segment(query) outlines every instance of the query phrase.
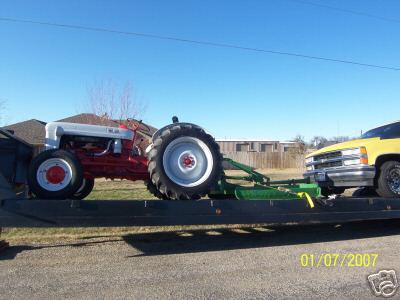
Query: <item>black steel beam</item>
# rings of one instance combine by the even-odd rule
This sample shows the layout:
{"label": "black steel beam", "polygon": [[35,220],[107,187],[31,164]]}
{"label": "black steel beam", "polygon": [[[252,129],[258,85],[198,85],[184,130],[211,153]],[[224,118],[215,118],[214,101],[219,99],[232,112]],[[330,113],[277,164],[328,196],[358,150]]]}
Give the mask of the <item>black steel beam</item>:
{"label": "black steel beam", "polygon": [[146,226],[169,225],[244,224],[271,223],[277,224],[296,223],[322,223],[343,222],[378,219],[389,219],[400,218],[400,199],[366,198],[339,198],[325,203],[317,202],[315,208],[309,208],[304,200],[202,200],[198,201],[134,200],[22,200],[11,199],[0,201],[0,227],[86,227],[109,226]]}

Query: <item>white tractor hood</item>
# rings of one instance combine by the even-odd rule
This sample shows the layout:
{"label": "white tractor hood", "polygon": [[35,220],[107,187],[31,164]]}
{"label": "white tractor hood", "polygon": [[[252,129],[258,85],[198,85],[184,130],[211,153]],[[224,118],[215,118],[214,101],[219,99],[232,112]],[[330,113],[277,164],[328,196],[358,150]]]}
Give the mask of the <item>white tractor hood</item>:
{"label": "white tractor hood", "polygon": [[46,134],[45,145],[46,149],[55,149],[59,148],[60,139],[64,135],[82,136],[99,137],[114,139],[132,140],[134,137],[134,132],[128,129],[105,126],[93,125],[82,124],[63,122],[51,122],[46,125]]}

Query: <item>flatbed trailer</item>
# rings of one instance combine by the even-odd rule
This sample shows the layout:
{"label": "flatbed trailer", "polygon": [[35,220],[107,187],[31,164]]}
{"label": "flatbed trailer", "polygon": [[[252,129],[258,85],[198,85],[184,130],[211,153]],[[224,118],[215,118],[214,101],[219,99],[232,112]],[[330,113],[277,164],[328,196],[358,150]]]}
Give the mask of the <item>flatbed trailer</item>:
{"label": "flatbed trailer", "polygon": [[[247,176],[223,176],[220,185],[220,191],[210,197],[225,197],[229,199],[213,200],[208,199],[196,200],[58,200],[28,199],[27,194],[17,196],[14,192],[17,182],[26,177],[28,166],[30,162],[32,147],[6,131],[0,130],[3,137],[0,142],[0,227],[50,227],[92,227],[115,226],[151,226],[184,225],[239,224],[279,224],[298,223],[302,224],[319,223],[339,223],[364,220],[391,219],[400,218],[400,198],[354,197],[339,197],[332,199],[319,198],[319,187],[305,183],[301,180],[294,180],[273,182],[267,177],[240,163],[227,159],[225,161],[247,173]],[[246,180],[255,184],[251,187],[228,183],[227,179]]]}
{"label": "flatbed trailer", "polygon": [[185,200],[72,200],[8,199],[0,200],[0,227],[98,227],[121,226],[152,226],[185,225],[238,224],[282,224],[295,223],[302,224],[325,223],[340,223],[365,220],[394,219],[400,218],[400,198],[367,198],[340,197],[332,200],[317,200],[313,209],[305,200],[238,200],[234,199],[189,201]]}

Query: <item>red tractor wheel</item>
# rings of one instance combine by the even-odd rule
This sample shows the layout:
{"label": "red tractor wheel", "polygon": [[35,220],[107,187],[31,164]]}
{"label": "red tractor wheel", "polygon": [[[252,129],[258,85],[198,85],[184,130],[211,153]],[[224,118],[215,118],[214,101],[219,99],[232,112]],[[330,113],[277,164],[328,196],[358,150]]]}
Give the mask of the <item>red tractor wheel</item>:
{"label": "red tractor wheel", "polygon": [[79,161],[72,153],[62,150],[55,149],[57,150],[48,150],[41,153],[33,159],[29,168],[28,177],[28,182],[30,189],[35,195],[36,197],[46,199],[64,199],[72,197],[82,185],[83,179],[83,174],[82,167]]}

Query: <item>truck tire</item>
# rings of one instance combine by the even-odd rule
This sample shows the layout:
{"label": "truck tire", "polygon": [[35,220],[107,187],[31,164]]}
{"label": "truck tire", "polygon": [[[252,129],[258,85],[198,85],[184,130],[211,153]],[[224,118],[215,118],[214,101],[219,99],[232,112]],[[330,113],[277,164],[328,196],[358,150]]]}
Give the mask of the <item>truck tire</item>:
{"label": "truck tire", "polygon": [[54,150],[48,150],[41,153],[32,160],[28,172],[28,183],[31,191],[36,197],[44,199],[64,199],[72,197],[82,185],[83,177],[83,171],[79,160],[71,153],[63,150],[56,149]]}
{"label": "truck tire", "polygon": [[148,169],[152,182],[161,194],[171,199],[180,200],[191,200],[198,199],[208,194],[212,188],[217,184],[222,174],[222,156],[219,150],[219,147],[212,136],[208,134],[201,128],[193,124],[185,123],[177,123],[162,129],[153,141],[153,146],[149,154],[149,164]]}
{"label": "truck tire", "polygon": [[376,183],[377,185],[376,191],[380,197],[385,197],[391,198],[394,197],[400,197],[400,161],[386,161],[380,166]]}
{"label": "truck tire", "polygon": [[82,184],[80,188],[71,196],[71,199],[81,200],[87,197],[92,191],[94,187],[94,183],[95,183],[94,179],[83,178]]}

